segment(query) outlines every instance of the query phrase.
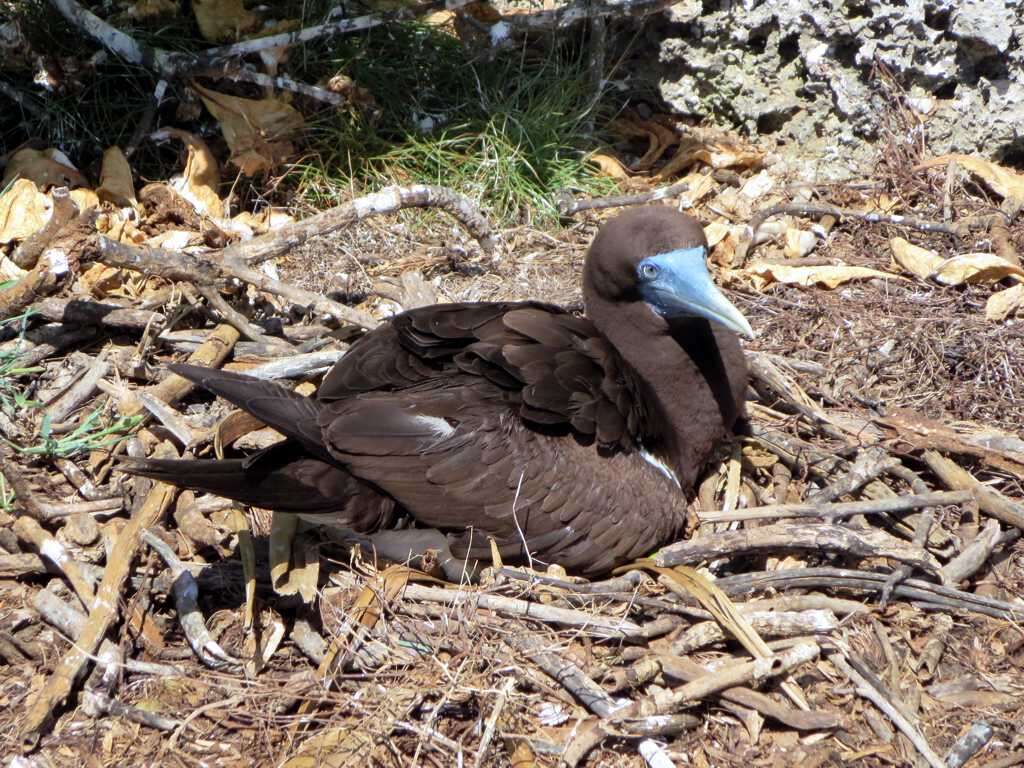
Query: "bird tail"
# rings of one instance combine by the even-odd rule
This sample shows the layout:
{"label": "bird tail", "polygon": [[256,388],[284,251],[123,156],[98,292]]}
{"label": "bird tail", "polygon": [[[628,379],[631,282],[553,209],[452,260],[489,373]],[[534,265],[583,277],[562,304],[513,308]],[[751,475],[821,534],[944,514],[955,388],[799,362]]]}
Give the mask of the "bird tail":
{"label": "bird tail", "polygon": [[204,460],[180,459],[136,459],[124,457],[118,460],[116,469],[128,474],[146,477],[183,488],[210,493],[248,505],[285,512],[328,513],[343,509],[350,498],[363,490],[357,480],[341,467],[308,456],[293,443],[279,443],[252,456],[242,459]]}
{"label": "bird tail", "polygon": [[175,373],[199,385],[230,402],[285,435],[297,441],[310,453],[326,461],[333,461],[324,446],[318,421],[322,406],[317,400],[296,393],[272,381],[266,381],[242,374],[204,367],[184,364],[173,364],[168,367]]}

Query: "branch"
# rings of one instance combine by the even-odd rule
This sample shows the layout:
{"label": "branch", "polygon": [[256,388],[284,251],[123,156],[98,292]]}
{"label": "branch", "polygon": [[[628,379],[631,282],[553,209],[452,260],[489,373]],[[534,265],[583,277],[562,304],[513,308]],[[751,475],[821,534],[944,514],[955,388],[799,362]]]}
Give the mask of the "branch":
{"label": "branch", "polygon": [[558,195],[556,203],[559,213],[564,216],[568,216],[584,210],[601,209],[638,205],[665,199],[671,199],[689,190],[689,183],[682,182],[643,193],[612,196],[601,198],[576,200],[564,190]]}

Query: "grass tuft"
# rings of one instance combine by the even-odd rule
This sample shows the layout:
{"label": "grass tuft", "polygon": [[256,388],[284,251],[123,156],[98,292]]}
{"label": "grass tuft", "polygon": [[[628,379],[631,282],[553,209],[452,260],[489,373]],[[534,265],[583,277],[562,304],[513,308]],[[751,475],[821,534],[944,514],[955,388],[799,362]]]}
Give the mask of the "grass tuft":
{"label": "grass tuft", "polygon": [[498,219],[508,224],[532,217],[535,223],[551,223],[557,216],[552,195],[560,189],[600,195],[612,192],[615,182],[599,175],[586,158],[591,145],[586,125],[593,119],[593,91],[583,57],[571,50],[554,48],[542,57],[507,51],[490,60],[474,59],[457,39],[435,28],[420,24],[401,24],[373,31],[359,38],[343,38],[332,51],[309,51],[306,64],[319,75],[344,73],[372,94],[379,108],[375,122],[356,110],[327,113],[312,125],[307,162],[294,167],[290,176],[300,197],[316,207],[336,204],[354,189],[368,191],[394,183],[428,183],[448,186],[480,201]]}

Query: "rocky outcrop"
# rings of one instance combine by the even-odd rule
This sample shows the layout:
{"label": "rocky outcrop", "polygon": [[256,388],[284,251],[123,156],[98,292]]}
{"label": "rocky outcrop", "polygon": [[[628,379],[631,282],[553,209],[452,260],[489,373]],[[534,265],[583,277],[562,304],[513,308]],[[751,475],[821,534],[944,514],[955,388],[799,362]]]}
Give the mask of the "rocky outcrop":
{"label": "rocky outcrop", "polygon": [[744,2],[683,0],[647,29],[659,51],[657,68],[636,69],[636,75],[651,78],[667,104],[679,112],[708,116],[743,127],[752,134],[776,135],[784,145],[833,161],[830,175],[842,175],[871,156],[870,143],[879,136],[881,110],[886,106],[876,77],[882,66],[905,91],[904,104],[919,114],[927,146],[933,153],[974,152],[1013,165],[1024,166],[1024,2],[1020,0],[850,0],[748,0]]}

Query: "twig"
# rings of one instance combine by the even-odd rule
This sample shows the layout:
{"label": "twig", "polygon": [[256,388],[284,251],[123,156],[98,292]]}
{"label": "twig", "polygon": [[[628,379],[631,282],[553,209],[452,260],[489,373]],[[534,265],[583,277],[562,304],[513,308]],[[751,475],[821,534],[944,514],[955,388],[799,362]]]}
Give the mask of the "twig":
{"label": "twig", "polygon": [[1024,531],[1024,505],[1012,501],[994,489],[977,481],[971,474],[947,458],[934,451],[925,451],[923,455],[924,461],[946,486],[951,488],[971,490],[977,498],[980,509],[1000,521]]}
{"label": "twig", "polygon": [[109,370],[109,366],[101,352],[99,356],[90,360],[83,355],[78,358],[84,362],[84,372],[76,374],[75,383],[47,407],[46,412],[53,423],[59,423],[64,422],[92,396],[96,389],[98,381],[106,376]]}
{"label": "twig", "polygon": [[291,91],[335,106],[341,106],[347,102],[345,96],[325,88],[306,84],[285,76],[273,76],[253,70],[240,67],[224,67],[211,67],[192,73],[218,79],[226,79],[238,82],[248,82],[267,88],[274,88]]}
{"label": "twig", "polygon": [[253,341],[286,350],[293,350],[293,345],[286,340],[267,336],[241,313],[232,307],[221,294],[217,287],[207,284],[200,284],[195,287],[206,299],[209,305],[221,318],[225,322],[231,325],[239,331],[241,335]]}
{"label": "twig", "polygon": [[947,754],[945,761],[946,768],[960,768],[988,744],[994,734],[994,728],[983,720],[975,723],[956,741]]}
{"label": "twig", "polygon": [[602,198],[580,199],[573,198],[569,193],[564,191],[558,194],[556,201],[557,209],[562,216],[570,216],[585,210],[601,209],[639,205],[666,199],[671,199],[689,190],[689,183],[681,182],[642,193],[625,195],[606,196]]}
{"label": "twig", "polygon": [[16,504],[28,515],[37,520],[45,519],[46,511],[37,498],[31,486],[20,470],[13,462],[10,448],[6,441],[0,440],[0,471],[8,484],[16,493]]}
{"label": "twig", "polygon": [[50,297],[37,302],[33,306],[33,311],[46,320],[71,325],[87,325],[98,326],[115,331],[125,331],[140,333],[149,327],[160,330],[166,321],[165,316],[157,312],[120,306],[116,304],[99,302],[77,298],[68,298]]}
{"label": "twig", "polygon": [[[848,589],[871,592],[881,592],[887,579],[887,574],[856,570],[823,567],[754,572],[720,578],[714,583],[729,595],[741,595],[756,590],[776,590],[820,588],[833,589]],[[1021,621],[1024,616],[1023,606],[916,579],[908,579],[894,588],[893,593],[908,600],[920,601],[949,610],[963,610],[1013,621]]]}
{"label": "twig", "polygon": [[857,687],[857,693],[871,702],[890,718],[893,723],[911,742],[920,755],[934,768],[945,768],[945,764],[932,749],[924,737],[916,727],[904,717],[902,713],[873,685],[861,674],[852,667],[841,653],[835,653],[828,657],[832,664],[850,679]]}
{"label": "twig", "polygon": [[63,544],[42,528],[36,520],[26,516],[17,519],[14,524],[14,531],[21,540],[35,547],[37,551],[54,565],[65,577],[86,609],[92,609],[95,595],[91,582],[80,569],[79,565],[69,554]]}
{"label": "twig", "polygon": [[165,403],[148,392],[141,391],[133,394],[146,410],[162,425],[167,429],[184,448],[188,448],[195,439],[195,434],[191,427],[186,423],[179,413]]}
{"label": "twig", "polygon": [[8,318],[18,314],[27,308],[34,302],[54,290],[63,276],[69,273],[70,267],[67,253],[58,248],[52,248],[41,255],[33,268],[13,285],[0,291],[0,318]]}
{"label": "twig", "polygon": [[[32,606],[46,622],[52,625],[73,641],[77,641],[88,621],[88,616],[47,589],[41,589],[32,597]],[[172,665],[140,661],[128,658],[120,662],[124,669],[132,673],[152,675],[160,678],[182,677],[187,674],[184,669]],[[99,651],[100,658],[104,655],[104,647],[112,642],[108,639],[104,639],[101,643]]]}
{"label": "twig", "polygon": [[[54,708],[60,705],[70,693],[76,679],[116,619],[121,590],[128,576],[132,561],[139,547],[138,531],[156,523],[170,504],[176,492],[172,486],[156,483],[144,502],[124,526],[115,541],[106,565],[102,582],[96,592],[88,622],[77,642],[63,657],[42,689],[31,702],[21,730],[23,748],[30,750],[36,747]],[[168,453],[175,455],[172,448]]]}
{"label": "twig", "polygon": [[502,596],[460,589],[456,590],[425,586],[411,582],[403,588],[404,597],[415,601],[436,602],[451,606],[468,605],[472,611],[480,608],[510,615],[579,628],[593,635],[612,638],[638,638],[643,636],[643,629],[632,621],[594,614]]}
{"label": "twig", "polygon": [[168,545],[151,531],[147,529],[140,532],[140,538],[157,552],[171,571],[174,580],[172,589],[179,621],[190,645],[202,663],[214,669],[237,669],[241,667],[241,663],[229,655],[212,637],[206,627],[205,621],[198,607],[198,586],[193,576],[183,565]]}
{"label": "twig", "polygon": [[208,260],[183,252],[175,252],[145,247],[137,247],[98,236],[96,240],[97,259],[106,265],[131,269],[149,275],[190,282],[197,286],[218,284],[223,279],[234,278],[253,285],[259,289],[282,297],[299,305],[307,307],[320,314],[332,317],[343,323],[349,323],[366,328],[372,328],[377,324],[375,320],[364,313],[314,293],[272,278],[261,271],[235,261],[230,263]]}
{"label": "twig", "polygon": [[880,530],[853,529],[833,524],[775,524],[756,528],[713,533],[696,539],[681,542],[662,548],[654,557],[655,564],[665,567],[695,563],[720,557],[736,557],[757,553],[768,554],[795,549],[800,550],[833,551],[859,558],[888,557],[901,562],[908,562],[925,569],[938,571],[938,562],[928,553],[921,553]]}
{"label": "twig", "polygon": [[700,522],[726,522],[762,519],[783,519],[817,517],[833,520],[860,515],[901,512],[933,506],[958,505],[971,501],[974,497],[973,492],[969,490],[956,491],[945,491],[850,502],[826,503],[780,504],[749,508],[732,512],[697,512]]}
{"label": "twig", "polygon": [[284,254],[315,235],[325,235],[347,227],[367,217],[396,212],[405,208],[440,208],[457,220],[475,238],[486,255],[494,256],[498,243],[485,216],[473,202],[449,189],[442,187],[416,184],[408,187],[388,187],[378,192],[365,196],[244,242],[234,243],[222,252],[224,262],[235,260],[253,265]]}
{"label": "twig", "polygon": [[474,768],[479,768],[482,764],[494,735],[498,720],[515,685],[515,679],[510,677],[506,679],[502,689],[499,693],[491,713],[487,721],[479,744],[474,762]]}
{"label": "twig", "polygon": [[[749,621],[757,633],[769,637],[793,637],[807,635],[825,635],[837,629],[839,625],[835,615],[826,610],[809,610],[800,612],[788,611],[763,611],[743,612],[744,617]],[[714,621],[695,624],[679,636],[672,644],[672,651],[682,657],[686,656],[696,650],[728,639],[722,627]]]}
{"label": "twig", "polygon": [[332,350],[293,355],[259,365],[244,371],[245,375],[262,380],[291,379],[300,378],[327,370],[340,360],[345,354],[345,350]]}
{"label": "twig", "polygon": [[741,266],[756,240],[758,231],[763,223],[769,218],[780,215],[790,215],[815,218],[825,216],[831,216],[837,219],[855,219],[870,223],[878,223],[895,225],[932,233],[946,234],[958,238],[964,236],[966,229],[963,223],[955,225],[895,214],[890,215],[873,212],[864,212],[842,209],[835,206],[820,204],[802,204],[790,203],[776,205],[755,213],[739,242],[734,260],[734,266]]}
{"label": "twig", "polygon": [[987,561],[992,552],[999,543],[1002,531],[999,521],[994,519],[988,521],[984,529],[963,550],[958,556],[948,562],[940,571],[943,583],[956,585],[967,579],[979,570]]}
{"label": "twig", "polygon": [[872,480],[880,476],[889,470],[900,465],[900,461],[877,446],[873,446],[859,452],[853,464],[847,472],[824,488],[814,492],[807,497],[807,501],[811,503],[830,502],[842,496],[854,493]]}

